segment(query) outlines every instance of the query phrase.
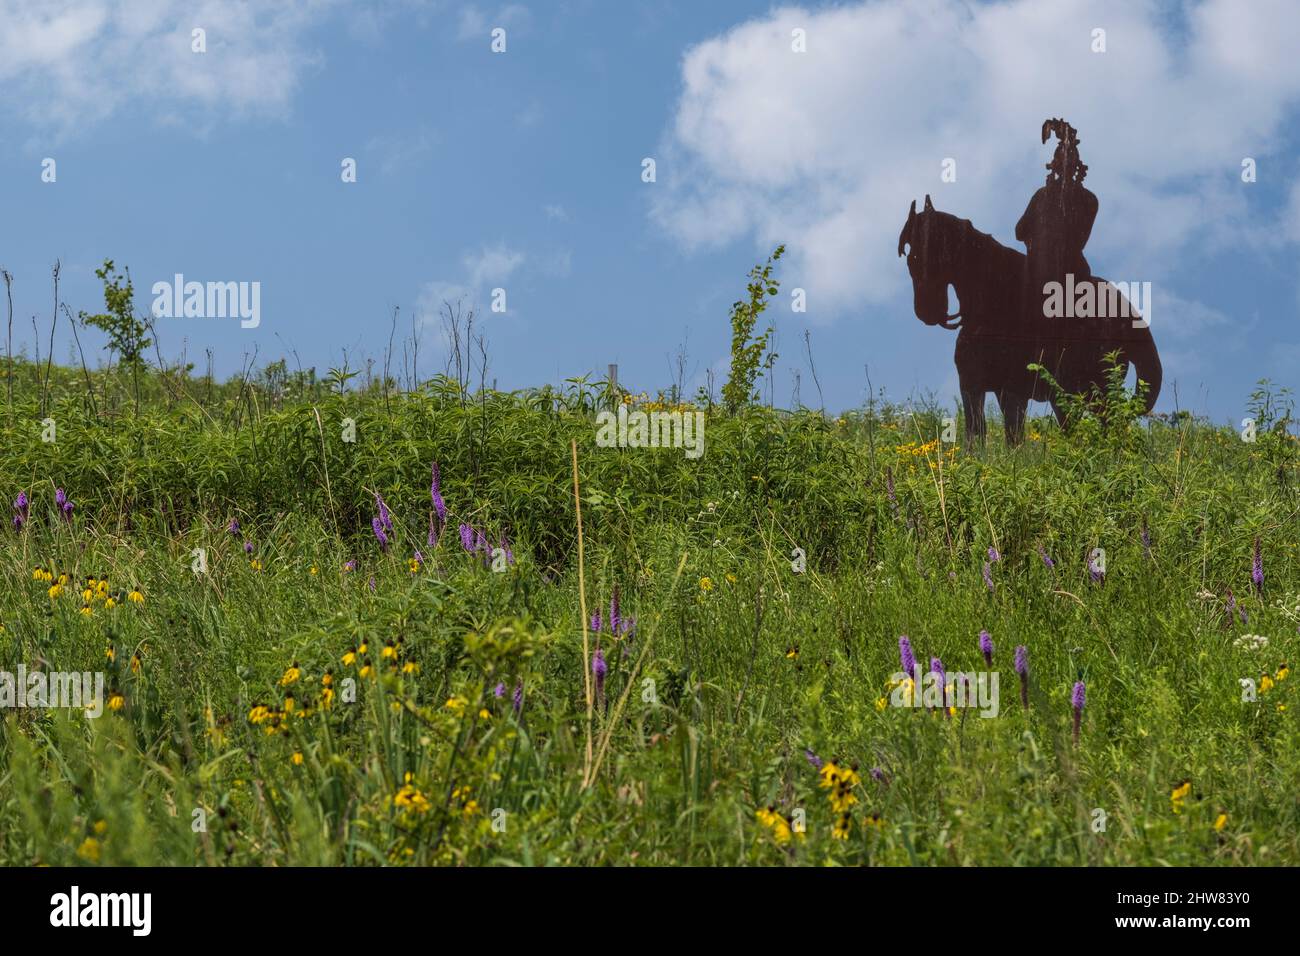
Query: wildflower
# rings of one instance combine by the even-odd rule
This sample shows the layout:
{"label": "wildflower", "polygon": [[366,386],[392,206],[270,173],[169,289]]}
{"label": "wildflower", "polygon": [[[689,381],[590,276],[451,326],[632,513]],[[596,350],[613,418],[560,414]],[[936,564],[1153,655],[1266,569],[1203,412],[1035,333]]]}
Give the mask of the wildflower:
{"label": "wildflower", "polygon": [[408,566],[410,573],[415,574],[419,572],[421,568],[421,562],[418,558],[414,557],[408,560]]}
{"label": "wildflower", "polygon": [[404,662],[401,669],[403,674],[414,674],[419,672],[419,666],[417,662],[408,660],[409,661]]}
{"label": "wildflower", "polygon": [[1264,577],[1260,539],[1257,535],[1254,540],[1254,544],[1252,570],[1252,581],[1257,593],[1262,594],[1263,590]]}
{"label": "wildflower", "polygon": [[100,857],[100,842],[92,836],[87,836],[80,845],[77,851],[77,856],[91,863],[99,862]]}
{"label": "wildflower", "polygon": [[714,585],[710,577],[705,576],[700,579],[699,586],[701,590],[707,592],[713,590]]}
{"label": "wildflower", "polygon": [[620,621],[619,586],[615,584],[612,591],[609,621],[611,634],[618,634],[620,627]]}
{"label": "wildflower", "polygon": [[991,545],[987,550],[988,559],[991,564],[999,562],[1001,560],[1001,556],[998,550]]}
{"label": "wildflower", "polygon": [[591,667],[595,681],[597,698],[600,706],[604,707],[604,686],[608,668],[601,648],[598,645],[593,656]]}
{"label": "wildflower", "polygon": [[493,691],[493,695],[495,699],[500,699],[504,697],[505,691],[505,686],[504,682],[498,682]]}
{"label": "wildflower", "polygon": [[259,572],[264,568],[262,563],[258,558],[253,558],[249,563],[250,568],[255,572]]}
{"label": "wildflower", "polygon": [[521,678],[517,683],[512,696],[512,709],[517,717],[521,712],[524,700],[524,686]]}
{"label": "wildflower", "polygon": [[64,589],[62,584],[56,583],[49,587],[48,594],[51,599],[57,598],[62,593]]}
{"label": "wildflower", "polygon": [[440,527],[445,524],[447,512],[446,506],[440,491],[440,468],[435,459],[431,466],[431,502]]}
{"label": "wildflower", "polygon": [[602,628],[602,618],[599,608],[591,616],[590,630],[595,633],[600,633]]}
{"label": "wildflower", "polygon": [[12,521],[13,525],[16,531],[21,531],[29,516],[30,502],[25,492],[20,490],[13,504],[13,508],[15,512]]}
{"label": "wildflower", "polygon": [[1040,544],[1037,544],[1037,551],[1045,567],[1049,569],[1049,570],[1054,568],[1054,561],[1046,551],[1044,547]]}
{"label": "wildflower", "polygon": [[467,552],[474,553],[474,530],[471,525],[462,522],[459,526],[459,533],[463,549]]}
{"label": "wildflower", "polygon": [[1079,738],[1081,719],[1085,703],[1086,692],[1085,683],[1081,680],[1075,683],[1071,697],[1071,703],[1073,710],[1073,731],[1074,741],[1077,746]]}
{"label": "wildflower", "polygon": [[376,516],[372,518],[372,530],[376,539],[381,547],[381,551],[387,552],[389,544],[389,539],[380,517]]}
{"label": "wildflower", "polygon": [[1028,710],[1028,681],[1029,671],[1027,646],[1021,645],[1016,647],[1014,654],[1014,669],[1019,677],[1022,705],[1024,709]]}
{"label": "wildflower", "polygon": [[1265,673],[1260,677],[1259,688],[1259,693],[1265,693],[1273,688],[1275,683],[1272,677],[1269,674]]}
{"label": "wildflower", "polygon": [[1285,680],[1289,674],[1289,668],[1286,663],[1282,663],[1277,671],[1275,675],[1275,680],[1280,681]]}
{"label": "wildflower", "polygon": [[941,659],[937,657],[933,657],[930,664],[930,671],[938,676],[938,681],[941,692],[941,705],[946,716],[948,716],[947,701],[946,673],[943,665]]}
{"label": "wildflower", "polygon": [[1217,817],[1213,826],[1213,827],[1216,832],[1221,832],[1225,827],[1228,821],[1228,816],[1225,812],[1220,812]]}
{"label": "wildflower", "polygon": [[878,812],[873,812],[865,818],[864,822],[866,825],[874,827],[878,829],[883,829],[884,823],[883,819]]}
{"label": "wildflower", "polygon": [[246,555],[251,555],[254,550],[254,546],[250,540],[245,540],[243,543],[243,549]]}
{"label": "wildflower", "polygon": [[772,807],[756,810],[756,818],[771,830],[775,843],[784,844],[790,841],[793,832],[785,818],[775,812]]}
{"label": "wildflower", "polygon": [[992,663],[992,656],[994,651],[994,647],[990,633],[986,630],[982,630],[979,634],[979,648],[985,660],[987,666],[991,667]]}
{"label": "wildflower", "polygon": [[237,519],[232,518],[227,527],[228,533],[235,537],[239,537],[241,533],[240,525]]}
{"label": "wildflower", "polygon": [[991,563],[987,561],[983,563],[982,574],[985,585],[990,594],[995,593],[995,586],[992,578],[991,569]]}
{"label": "wildflower", "polygon": [[356,562],[355,559],[351,559],[344,563],[342,569],[343,573],[349,573],[355,570],[356,566]]}
{"label": "wildflower", "polygon": [[56,505],[65,519],[70,520],[74,506],[72,502],[66,494],[63,488],[57,488],[55,498]]}
{"label": "wildflower", "polygon": [[869,776],[876,782],[886,786],[889,784],[889,779],[883,769],[878,767],[873,767],[869,772]]}
{"label": "wildflower", "polygon": [[397,649],[391,641],[388,641],[381,650],[381,659],[396,659],[397,655]]}
{"label": "wildflower", "polygon": [[125,701],[123,695],[118,691],[114,690],[110,694],[108,701],[108,706],[111,711],[120,711],[124,706]]}
{"label": "wildflower", "polygon": [[902,635],[898,640],[900,652],[900,659],[903,672],[911,678],[915,677],[917,672],[915,656],[909,639],[907,635]]}
{"label": "wildflower", "polygon": [[140,605],[144,604],[144,596],[138,587],[133,587],[127,596],[127,600],[133,603]]}
{"label": "wildflower", "polygon": [[404,778],[404,784],[393,797],[393,804],[407,813],[426,813],[431,809],[432,805],[419,789],[412,784],[413,776],[409,771]]}
{"label": "wildflower", "polygon": [[106,649],[105,652],[106,659],[110,662],[114,662],[116,657],[114,644],[110,643]]}
{"label": "wildflower", "polygon": [[376,492],[375,497],[376,505],[379,513],[378,517],[381,526],[386,533],[391,534],[393,529],[390,512],[381,495]]}
{"label": "wildflower", "polygon": [[294,752],[291,757],[291,763],[295,766],[302,766],[304,759],[302,752]]}
{"label": "wildflower", "polygon": [[1186,799],[1191,791],[1191,784],[1189,780],[1185,780],[1171,791],[1171,806],[1174,813],[1181,813]]}
{"label": "wildflower", "polygon": [[832,838],[840,840],[848,840],[850,834],[851,822],[851,814],[847,812],[841,814],[837,817],[832,829]]}
{"label": "wildflower", "polygon": [[457,717],[463,716],[464,711],[468,703],[467,699],[461,695],[454,695],[445,702],[444,708],[450,710]]}
{"label": "wildflower", "polygon": [[357,652],[355,648],[347,650],[341,659],[341,663],[345,666],[352,666],[357,659]]}
{"label": "wildflower", "polygon": [[1240,607],[1236,601],[1235,596],[1230,587],[1226,591],[1225,611],[1226,615],[1225,626],[1231,625],[1234,614],[1238,614],[1242,623],[1246,623],[1248,619],[1248,615],[1244,608]]}
{"label": "wildflower", "polygon": [[362,666],[358,672],[359,676],[364,679],[372,677],[374,672],[373,665],[370,658],[368,657],[363,660]]}
{"label": "wildflower", "polygon": [[279,683],[282,686],[287,686],[296,682],[301,675],[301,671],[297,662],[295,660],[284,673]]}
{"label": "wildflower", "polygon": [[823,761],[811,748],[806,748],[804,752],[805,757],[811,766],[818,770],[822,769]]}
{"label": "wildflower", "polygon": [[138,675],[142,666],[142,660],[141,653],[138,651],[134,653],[133,652],[129,665],[131,672]]}

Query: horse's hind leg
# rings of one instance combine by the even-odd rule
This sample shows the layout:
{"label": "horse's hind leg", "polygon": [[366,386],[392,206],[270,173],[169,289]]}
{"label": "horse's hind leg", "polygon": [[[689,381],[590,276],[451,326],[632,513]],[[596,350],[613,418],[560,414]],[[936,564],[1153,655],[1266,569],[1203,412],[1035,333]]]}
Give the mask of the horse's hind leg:
{"label": "horse's hind leg", "polygon": [[963,388],[961,392],[965,422],[965,432],[966,444],[968,448],[973,447],[977,444],[982,446],[985,438],[986,428],[984,409],[984,391]]}
{"label": "horse's hind leg", "polygon": [[1004,419],[1004,423],[1006,442],[1009,447],[1017,446],[1023,442],[1024,432],[1024,424],[1027,410],[1028,398],[1024,396],[1004,393],[999,395],[999,403]]}

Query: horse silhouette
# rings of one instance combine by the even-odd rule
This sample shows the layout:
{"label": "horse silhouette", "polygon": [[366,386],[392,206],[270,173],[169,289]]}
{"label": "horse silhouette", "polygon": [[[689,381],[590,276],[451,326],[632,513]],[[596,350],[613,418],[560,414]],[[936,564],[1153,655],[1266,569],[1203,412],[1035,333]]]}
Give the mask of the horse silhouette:
{"label": "horse silhouette", "polygon": [[[898,256],[906,255],[913,286],[915,315],[927,325],[959,330],[954,357],[959,378],[967,442],[983,442],[986,430],[984,403],[987,392],[995,393],[1003,416],[1007,444],[1021,443],[1028,401],[1049,401],[1062,426],[1066,418],[1045,381],[1027,367],[1034,362],[1047,369],[1066,393],[1087,393],[1104,387],[1106,354],[1117,350],[1125,375],[1131,362],[1148,387],[1146,412],[1155,405],[1163,372],[1150,329],[1119,290],[1104,279],[1090,276],[1076,285],[1092,284],[1094,303],[1109,302],[1105,317],[1050,317],[1044,314],[1041,295],[1030,288],[1025,255],[976,230],[971,222],[934,209],[928,194],[919,214],[914,200],[899,238]],[[947,315],[949,284],[954,288],[960,307],[958,314]]]}

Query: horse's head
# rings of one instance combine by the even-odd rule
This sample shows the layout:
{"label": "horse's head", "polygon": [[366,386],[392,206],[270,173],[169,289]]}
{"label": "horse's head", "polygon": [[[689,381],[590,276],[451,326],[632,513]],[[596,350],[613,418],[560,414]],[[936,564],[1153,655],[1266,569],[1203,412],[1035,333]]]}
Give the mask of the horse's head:
{"label": "horse's head", "polygon": [[917,214],[915,200],[911,205],[908,218],[899,236],[898,253],[900,257],[906,253],[909,272],[912,278],[914,291],[914,310],[918,318],[928,325],[954,329],[960,324],[960,313],[948,316],[948,287],[954,281],[961,237],[961,221],[950,215],[935,210],[927,193],[922,212]]}

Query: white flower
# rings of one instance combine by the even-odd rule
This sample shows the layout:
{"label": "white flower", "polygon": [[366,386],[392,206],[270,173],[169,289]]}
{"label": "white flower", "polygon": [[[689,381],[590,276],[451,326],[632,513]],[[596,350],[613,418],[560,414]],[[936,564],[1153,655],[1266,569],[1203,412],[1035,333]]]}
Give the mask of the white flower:
{"label": "white flower", "polygon": [[1261,635],[1251,634],[1247,634],[1241,636],[1234,640],[1234,646],[1242,649],[1251,650],[1258,650],[1267,647],[1269,642],[1267,637]]}

